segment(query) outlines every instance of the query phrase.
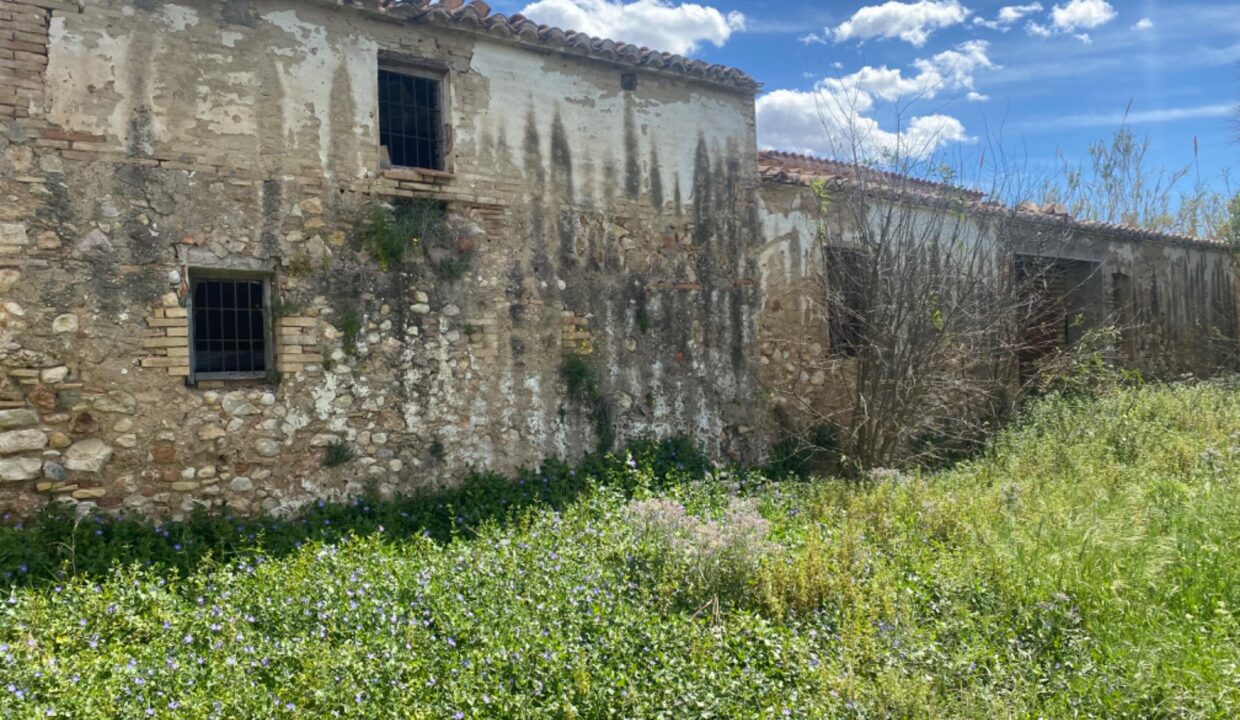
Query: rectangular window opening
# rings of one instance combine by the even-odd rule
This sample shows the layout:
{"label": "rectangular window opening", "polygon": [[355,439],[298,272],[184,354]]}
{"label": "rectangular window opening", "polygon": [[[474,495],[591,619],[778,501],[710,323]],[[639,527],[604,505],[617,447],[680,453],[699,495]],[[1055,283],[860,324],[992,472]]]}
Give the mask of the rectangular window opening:
{"label": "rectangular window opening", "polygon": [[1128,362],[1135,362],[1137,353],[1136,348],[1136,318],[1132,280],[1127,274],[1117,272],[1112,274],[1112,297],[1113,319],[1119,333],[1120,347],[1124,360]]}
{"label": "rectangular window opening", "polygon": [[864,290],[865,276],[864,254],[860,249],[829,247],[826,251],[827,272],[829,348],[832,354],[852,357],[858,353],[865,336]]}
{"label": "rectangular window opening", "polygon": [[1072,346],[1097,324],[1097,312],[1103,306],[1097,262],[1051,257],[1018,255],[1015,259],[1015,276],[1021,301],[1019,361],[1023,376],[1033,373],[1043,360]]}
{"label": "rectangular window opening", "polygon": [[191,276],[191,311],[190,334],[191,366],[195,377],[257,377],[265,375],[268,369],[271,346],[268,317],[266,281],[261,278],[197,277]]}
{"label": "rectangular window opening", "polygon": [[443,170],[441,134],[442,110],[440,79],[398,72],[380,68],[378,78],[380,144],[386,151],[387,157],[392,166],[438,170]]}

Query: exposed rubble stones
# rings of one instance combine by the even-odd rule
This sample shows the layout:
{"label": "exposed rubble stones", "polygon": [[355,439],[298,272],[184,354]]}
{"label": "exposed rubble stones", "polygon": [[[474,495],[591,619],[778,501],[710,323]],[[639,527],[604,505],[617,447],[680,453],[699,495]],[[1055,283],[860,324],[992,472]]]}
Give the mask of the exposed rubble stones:
{"label": "exposed rubble stones", "polygon": [[28,392],[26,397],[27,401],[38,409],[46,413],[51,412],[56,408],[57,402],[57,397],[56,392],[52,387],[45,384],[38,384]]}
{"label": "exposed rubble stones", "polygon": [[233,391],[225,394],[222,399],[221,404],[224,411],[230,415],[237,417],[242,417],[262,414],[261,410],[251,403],[249,396],[245,391]]}
{"label": "exposed rubble stones", "polygon": [[10,268],[0,268],[0,293],[8,293],[21,279],[21,274],[18,270]]}
{"label": "exposed rubble stones", "polygon": [[0,223],[0,245],[12,245],[23,246],[29,244],[29,238],[25,225],[14,223]]}
{"label": "exposed rubble stones", "polygon": [[111,391],[97,397],[91,402],[95,410],[105,413],[132,415],[137,409],[137,400],[132,394],[121,391]]}
{"label": "exposed rubble stones", "polygon": [[42,466],[42,461],[35,457],[0,458],[0,481],[11,482],[31,480],[38,477]]}
{"label": "exposed rubble stones", "polygon": [[0,430],[5,430],[32,426],[39,424],[39,418],[37,414],[31,410],[22,408],[12,409],[0,410]]}
{"label": "exposed rubble stones", "polygon": [[224,437],[228,434],[225,429],[217,425],[205,425],[198,429],[198,438],[203,441],[213,441]]}
{"label": "exposed rubble stones", "polygon": [[67,378],[70,372],[69,368],[62,366],[45,369],[40,372],[40,378],[41,382],[52,385],[61,383]]}
{"label": "exposed rubble stones", "polygon": [[92,230],[84,236],[78,242],[76,248],[80,253],[89,253],[95,251],[103,251],[105,252],[114,250],[113,244],[105,233],[96,228]]}
{"label": "exposed rubble stones", "polygon": [[65,468],[58,462],[51,460],[46,460],[42,466],[42,474],[45,479],[58,482],[64,482],[67,478],[67,473]]}
{"label": "exposed rubble stones", "polygon": [[[756,460],[769,444],[763,428],[759,361],[746,355],[762,332],[771,280],[810,260],[809,248],[765,238],[763,187],[802,192],[800,185],[764,182],[754,168],[752,99],[724,69],[489,16],[480,3],[439,2],[423,24],[395,25],[344,8],[297,16],[302,44],[271,18],[254,16],[249,40],[220,57],[218,24],[205,21],[166,38],[144,13],[126,15],[101,3],[30,2],[69,42],[48,43],[48,62],[31,79],[16,116],[8,140],[29,177],[5,186],[0,217],[0,433],[29,432],[0,458],[0,507],[34,511],[48,501],[174,517],[204,505],[218,510],[287,512],[315,499],[342,500],[373,485],[382,493],[406,492],[464,477],[470,467],[501,472],[594,448],[604,408],[618,443],[641,434],[693,431],[700,445],[721,457],[739,448]],[[454,140],[450,176],[377,167],[378,123],[364,113],[374,89],[351,72],[355,60],[374,65],[383,49],[443,57],[452,76]],[[199,268],[264,276],[271,319],[271,372],[245,381],[192,378],[193,278]],[[381,271],[362,236],[375,199],[432,196],[447,209],[444,237],[421,237],[407,267]],[[190,66],[211,106],[208,113],[171,95],[127,86],[100,93],[79,70],[90,62],[122,80],[141,63],[149,87],[172,87]],[[591,352],[600,403],[591,409],[567,400],[560,370],[567,353]],[[553,47],[558,54],[552,72],[516,88],[496,62],[539,65]],[[287,73],[237,73],[238,67],[268,68],[273,42],[288,56]],[[357,460],[324,469],[322,448],[346,442]],[[641,75],[638,94],[617,88],[617,60]],[[151,53],[123,50],[176,47],[176,63],[149,63]],[[280,108],[301,108],[306,123],[281,129]],[[444,32],[435,18],[459,20],[480,32]],[[724,89],[667,74],[687,74],[700,80],[729,79]],[[633,112],[633,138],[624,137],[625,107]],[[582,62],[570,48],[611,57]],[[829,389],[833,381],[811,373],[805,382]],[[249,153],[246,137],[273,152]],[[410,2],[408,19],[431,6]]]}
{"label": "exposed rubble stones", "polygon": [[27,429],[0,433],[0,455],[8,455],[25,452],[42,450],[47,445],[48,439],[46,434],[40,430],[34,429]]}
{"label": "exposed rubble stones", "polygon": [[80,326],[79,319],[76,314],[68,313],[59,315],[52,321],[52,329],[54,333],[62,334],[69,333],[74,333],[78,331]]}
{"label": "exposed rubble stones", "polygon": [[100,432],[100,425],[90,413],[86,412],[82,412],[74,416],[70,428],[70,432],[75,435],[88,435]]}
{"label": "exposed rubble stones", "polygon": [[113,449],[102,441],[95,438],[91,438],[75,443],[65,451],[66,466],[69,470],[92,473],[100,472],[113,455]]}

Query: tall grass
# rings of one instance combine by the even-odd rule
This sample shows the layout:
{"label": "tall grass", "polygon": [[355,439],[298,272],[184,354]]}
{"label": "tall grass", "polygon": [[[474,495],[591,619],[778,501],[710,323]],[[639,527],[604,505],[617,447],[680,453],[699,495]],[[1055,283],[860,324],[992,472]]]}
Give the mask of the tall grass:
{"label": "tall grass", "polygon": [[[572,495],[485,516],[446,535],[395,534],[366,523],[364,538],[338,533],[272,554],[260,542],[178,573],[162,562],[16,584],[0,607],[0,717],[146,717],[641,718],[1030,717],[1227,718],[1240,716],[1240,485],[1240,389],[1217,383],[1123,389],[1095,398],[1051,398],[1039,404],[976,460],[937,474],[894,475],[863,485],[830,480],[771,483],[750,475],[658,464],[651,455],[594,464],[576,474],[526,475],[524,482],[572,488]],[[40,536],[12,529],[0,535],[0,546]],[[736,547],[760,548],[758,563],[735,557]],[[327,523],[349,515],[321,511],[310,522]],[[703,613],[700,600],[709,595],[727,599]]]}

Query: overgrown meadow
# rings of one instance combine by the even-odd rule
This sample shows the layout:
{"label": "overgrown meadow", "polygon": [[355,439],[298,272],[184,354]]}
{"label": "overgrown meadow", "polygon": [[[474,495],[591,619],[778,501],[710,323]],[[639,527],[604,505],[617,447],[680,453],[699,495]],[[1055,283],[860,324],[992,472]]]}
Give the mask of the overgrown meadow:
{"label": "overgrown meadow", "polygon": [[250,521],[204,516],[155,528],[133,519],[80,521],[50,514],[23,526],[10,519],[0,532],[0,716],[7,718],[429,718],[1240,717],[1240,411],[1240,387],[1202,383],[1115,390],[1095,398],[1050,398],[1037,404],[978,459],[936,474],[887,474],[874,482],[780,479],[711,468],[682,443],[649,444],[572,469],[555,463],[512,482],[484,476],[442,495],[311,508],[298,519]]}

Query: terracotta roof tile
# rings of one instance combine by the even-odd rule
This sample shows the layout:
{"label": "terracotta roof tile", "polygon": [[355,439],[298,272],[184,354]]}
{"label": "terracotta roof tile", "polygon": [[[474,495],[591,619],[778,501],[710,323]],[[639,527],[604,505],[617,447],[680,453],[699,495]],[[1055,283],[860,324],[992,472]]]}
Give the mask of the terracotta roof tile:
{"label": "terracotta roof tile", "polygon": [[781,179],[794,182],[809,182],[815,179],[845,179],[860,180],[872,185],[963,198],[973,201],[981,200],[985,194],[951,185],[878,170],[860,165],[808,155],[769,150],[758,152],[758,161],[761,174],[768,179]]}
{"label": "terracotta roof tile", "polygon": [[707,82],[754,93],[762,86],[750,76],[739,69],[706,62],[613,40],[592,37],[583,33],[537,24],[518,13],[507,17],[501,14],[491,14],[489,5],[481,0],[437,0],[340,0],[343,4],[375,9],[395,17],[485,34],[514,41],[598,58],[606,61],[689,76]]}
{"label": "terracotta roof tile", "polygon": [[859,179],[868,194],[897,196],[932,206],[950,205],[969,212],[1009,216],[1040,226],[1069,231],[1076,229],[1115,237],[1119,239],[1226,249],[1225,244],[1178,233],[1163,232],[1125,225],[1073,218],[1060,204],[1042,208],[1033,203],[1025,202],[1014,208],[998,202],[985,200],[984,193],[827,159],[776,151],[760,151],[758,155],[759,175],[765,181],[790,184],[807,185],[817,180],[833,184],[856,186]]}

